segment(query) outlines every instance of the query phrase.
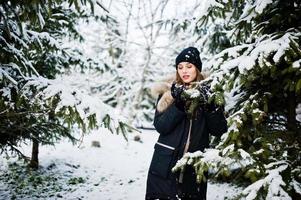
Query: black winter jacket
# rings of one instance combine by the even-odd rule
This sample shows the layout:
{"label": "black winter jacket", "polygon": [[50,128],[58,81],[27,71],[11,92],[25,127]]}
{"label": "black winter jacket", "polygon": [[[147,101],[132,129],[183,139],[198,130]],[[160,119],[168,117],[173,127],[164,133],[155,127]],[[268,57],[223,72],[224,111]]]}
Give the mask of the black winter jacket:
{"label": "black winter jacket", "polygon": [[157,142],[154,147],[154,152],[149,169],[147,181],[146,195],[146,199],[164,198],[165,199],[177,199],[176,196],[183,197],[193,197],[197,199],[206,199],[207,183],[198,184],[196,183],[194,170],[190,167],[185,168],[183,183],[178,183],[178,174],[171,173],[171,169],[183,155],[184,149],[188,135],[190,122],[192,123],[191,134],[191,138],[188,152],[194,152],[198,150],[203,151],[209,144],[209,134],[220,136],[227,131],[227,123],[221,108],[213,112],[207,112],[200,108],[196,117],[192,120],[188,119],[186,113],[180,110],[176,107],[168,89],[165,92],[159,96],[154,121],[154,125],[157,131],[160,134]]}

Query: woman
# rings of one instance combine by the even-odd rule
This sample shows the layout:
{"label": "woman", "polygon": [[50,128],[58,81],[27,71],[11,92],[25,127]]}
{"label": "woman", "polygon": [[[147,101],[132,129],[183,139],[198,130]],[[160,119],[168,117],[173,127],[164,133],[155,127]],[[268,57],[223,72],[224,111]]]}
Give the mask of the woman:
{"label": "woman", "polygon": [[[199,55],[199,51],[193,47],[188,47],[179,54],[176,59],[176,80],[166,84],[157,90],[159,96],[155,111],[154,125],[156,129],[160,134],[157,142],[154,147],[154,152],[148,174],[146,194],[146,199],[176,199],[181,198],[181,200],[188,199],[202,200],[206,198],[207,182],[197,183],[194,169],[190,166],[186,166],[184,173],[180,174],[171,173],[171,169],[184,154],[186,152],[194,152],[199,150],[203,151],[209,144],[209,134],[220,136],[227,131],[227,123],[223,113],[223,109],[217,106],[213,103],[203,102],[197,107],[193,113],[189,113],[188,107],[193,103],[188,99],[183,98],[183,92],[187,89],[193,86],[193,82],[203,81],[203,77],[201,73],[202,65]],[[202,95],[207,97],[207,94]]]}

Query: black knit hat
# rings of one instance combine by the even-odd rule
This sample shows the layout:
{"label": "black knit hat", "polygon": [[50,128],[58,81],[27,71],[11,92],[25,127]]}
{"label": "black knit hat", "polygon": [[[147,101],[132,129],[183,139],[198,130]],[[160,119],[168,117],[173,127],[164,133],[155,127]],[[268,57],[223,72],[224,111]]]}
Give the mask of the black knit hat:
{"label": "black knit hat", "polygon": [[184,62],[188,62],[195,65],[199,71],[202,71],[202,63],[199,55],[200,53],[197,48],[193,47],[189,47],[185,49],[176,57],[176,68],[177,68],[179,63]]}

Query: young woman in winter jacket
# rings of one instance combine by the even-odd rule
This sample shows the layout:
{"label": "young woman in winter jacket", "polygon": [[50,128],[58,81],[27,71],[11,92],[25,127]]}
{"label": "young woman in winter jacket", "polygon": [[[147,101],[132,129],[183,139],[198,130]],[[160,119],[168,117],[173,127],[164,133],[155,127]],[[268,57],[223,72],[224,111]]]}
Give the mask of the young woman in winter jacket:
{"label": "young woman in winter jacket", "polygon": [[227,129],[227,123],[223,113],[223,109],[212,102],[208,103],[208,88],[199,86],[197,98],[189,98],[184,93],[195,85],[194,83],[204,79],[201,73],[202,65],[199,55],[199,51],[193,47],[188,47],[179,54],[176,59],[176,79],[164,84],[159,88],[157,88],[158,96],[154,121],[154,125],[157,131],[160,134],[157,142],[154,147],[154,152],[148,174],[146,193],[146,199],[170,199],[175,200],[180,198],[182,200],[206,200],[207,182],[197,183],[195,172],[192,166],[186,166],[183,173],[173,173],[171,170],[178,160],[187,152],[203,151],[209,144],[209,134],[220,137]]}

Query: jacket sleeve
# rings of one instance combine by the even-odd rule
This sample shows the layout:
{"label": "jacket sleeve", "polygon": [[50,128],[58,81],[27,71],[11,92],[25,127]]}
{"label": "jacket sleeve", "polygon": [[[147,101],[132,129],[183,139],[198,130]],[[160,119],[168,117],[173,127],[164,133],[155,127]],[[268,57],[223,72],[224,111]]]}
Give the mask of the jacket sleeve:
{"label": "jacket sleeve", "polygon": [[209,128],[209,133],[215,136],[219,137],[228,130],[227,123],[226,119],[224,115],[223,110],[222,108],[218,108],[216,111],[210,112],[209,111],[205,112],[205,114],[208,130]]}
{"label": "jacket sleeve", "polygon": [[154,123],[153,123],[155,128],[160,134],[165,135],[169,134],[178,124],[181,120],[183,120],[186,115],[186,113],[180,110],[176,107],[174,103],[172,103],[165,111],[161,112],[161,113],[156,110],[154,119]]}

